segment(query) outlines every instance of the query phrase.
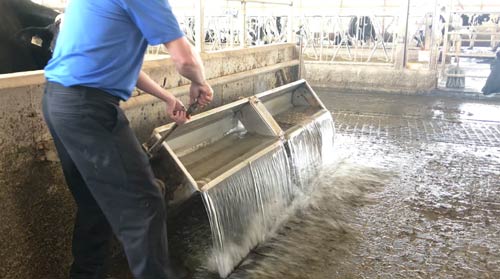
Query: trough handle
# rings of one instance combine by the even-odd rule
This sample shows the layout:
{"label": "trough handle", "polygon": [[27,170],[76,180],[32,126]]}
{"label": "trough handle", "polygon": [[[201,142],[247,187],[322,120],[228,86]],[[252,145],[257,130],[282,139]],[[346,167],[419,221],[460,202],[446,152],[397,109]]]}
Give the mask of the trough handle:
{"label": "trough handle", "polygon": [[[178,125],[179,124],[175,123],[170,130],[166,133],[157,141],[149,148],[147,152],[150,158],[154,157],[154,156],[158,151],[163,142],[167,139],[178,126]],[[186,115],[189,116],[197,109],[198,105],[198,103],[196,99],[189,107],[187,111],[186,110]]]}

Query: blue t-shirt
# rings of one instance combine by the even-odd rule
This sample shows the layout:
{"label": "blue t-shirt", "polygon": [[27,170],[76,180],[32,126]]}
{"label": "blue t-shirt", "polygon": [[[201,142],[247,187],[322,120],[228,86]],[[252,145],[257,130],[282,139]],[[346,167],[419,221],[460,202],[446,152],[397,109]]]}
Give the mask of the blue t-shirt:
{"label": "blue t-shirt", "polygon": [[167,0],[102,0],[98,1],[80,0],[71,0],[66,10],[63,25],[60,31],[54,53],[45,70],[46,79],[67,86],[79,85],[101,89],[124,100],[129,99],[136,84],[139,73],[143,63],[144,54],[148,44],[153,45],[169,42],[184,36]]}

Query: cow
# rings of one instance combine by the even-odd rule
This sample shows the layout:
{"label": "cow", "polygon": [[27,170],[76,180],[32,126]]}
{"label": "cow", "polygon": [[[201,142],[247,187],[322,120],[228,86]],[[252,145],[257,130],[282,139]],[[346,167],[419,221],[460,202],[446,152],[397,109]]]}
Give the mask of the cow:
{"label": "cow", "polygon": [[271,19],[260,19],[253,16],[249,21],[249,25],[247,31],[248,36],[251,45],[263,45],[278,42],[284,41],[285,37],[283,32],[283,22],[284,24],[283,17],[279,16]]}
{"label": "cow", "polygon": [[[479,32],[498,32],[499,28],[499,21],[498,17],[491,16],[490,14],[475,14],[471,15],[461,14],[462,22],[462,28],[466,28],[469,33],[469,38],[470,42],[469,45],[469,49],[473,49]],[[497,39],[495,35],[491,35],[490,40],[490,45],[494,51],[496,51]]]}
{"label": "cow", "polygon": [[371,42],[375,41],[376,34],[375,29],[369,16],[361,16],[358,21],[358,16],[353,16],[349,23],[349,28],[348,33],[351,38],[355,39],[364,43]]}
{"label": "cow", "polygon": [[471,20],[470,25],[475,25],[473,26],[481,25],[490,21],[490,14],[480,14],[478,15],[474,15],[472,18],[472,22]]}
{"label": "cow", "polygon": [[251,42],[251,45],[259,45],[264,44],[265,34],[265,30],[257,18],[251,18],[249,22],[248,33],[249,38]]}
{"label": "cow", "polygon": [[0,74],[24,71],[43,69],[51,57],[59,27],[62,20],[58,17],[59,13],[53,9],[34,3],[29,0],[0,0],[0,35],[1,39],[0,44]]}

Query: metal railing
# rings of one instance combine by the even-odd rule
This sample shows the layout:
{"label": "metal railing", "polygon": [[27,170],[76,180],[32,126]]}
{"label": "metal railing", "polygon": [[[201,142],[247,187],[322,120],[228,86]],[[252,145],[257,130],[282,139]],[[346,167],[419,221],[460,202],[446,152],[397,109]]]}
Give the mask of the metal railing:
{"label": "metal railing", "polygon": [[[231,15],[225,15],[223,16],[214,16],[206,17],[203,36],[202,35],[204,51],[213,51],[238,48],[242,48],[240,32],[238,28],[238,18]],[[246,20],[246,46],[252,46],[263,45],[287,42],[287,36],[288,16],[248,16]],[[195,16],[189,16],[187,17],[179,17],[178,20],[182,30],[186,34],[186,38],[195,46],[197,38],[195,27]],[[149,54],[159,54],[166,53],[162,46],[151,46],[148,51]]]}
{"label": "metal railing", "polygon": [[[293,1],[230,0],[223,1],[219,1],[220,10],[212,7],[206,11],[205,0],[191,0],[193,9],[190,13],[178,15],[178,20],[187,38],[196,46],[199,51],[216,51],[226,49],[242,48],[252,46],[285,42],[292,41],[292,26],[289,19],[291,19],[290,15],[293,11]],[[161,47],[149,47],[148,54],[161,54],[166,51]],[[283,11],[283,6],[288,7],[288,11]],[[254,4],[261,5],[256,7]],[[240,3],[238,6],[236,2]]]}
{"label": "metal railing", "polygon": [[321,16],[303,17],[296,20],[299,24],[297,33],[302,39],[305,58],[310,60],[340,62],[370,62],[393,63],[394,59],[395,44],[397,40],[397,26],[399,17],[391,15],[337,15],[333,16]]}

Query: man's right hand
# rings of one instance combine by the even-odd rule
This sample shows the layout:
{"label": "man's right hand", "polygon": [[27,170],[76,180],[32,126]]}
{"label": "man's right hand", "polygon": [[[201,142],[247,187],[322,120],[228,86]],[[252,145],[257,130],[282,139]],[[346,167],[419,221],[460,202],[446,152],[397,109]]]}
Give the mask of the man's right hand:
{"label": "man's right hand", "polygon": [[192,104],[196,102],[202,107],[203,107],[207,105],[212,101],[213,97],[213,90],[209,84],[208,83],[198,84],[193,82],[190,87],[190,104]]}

